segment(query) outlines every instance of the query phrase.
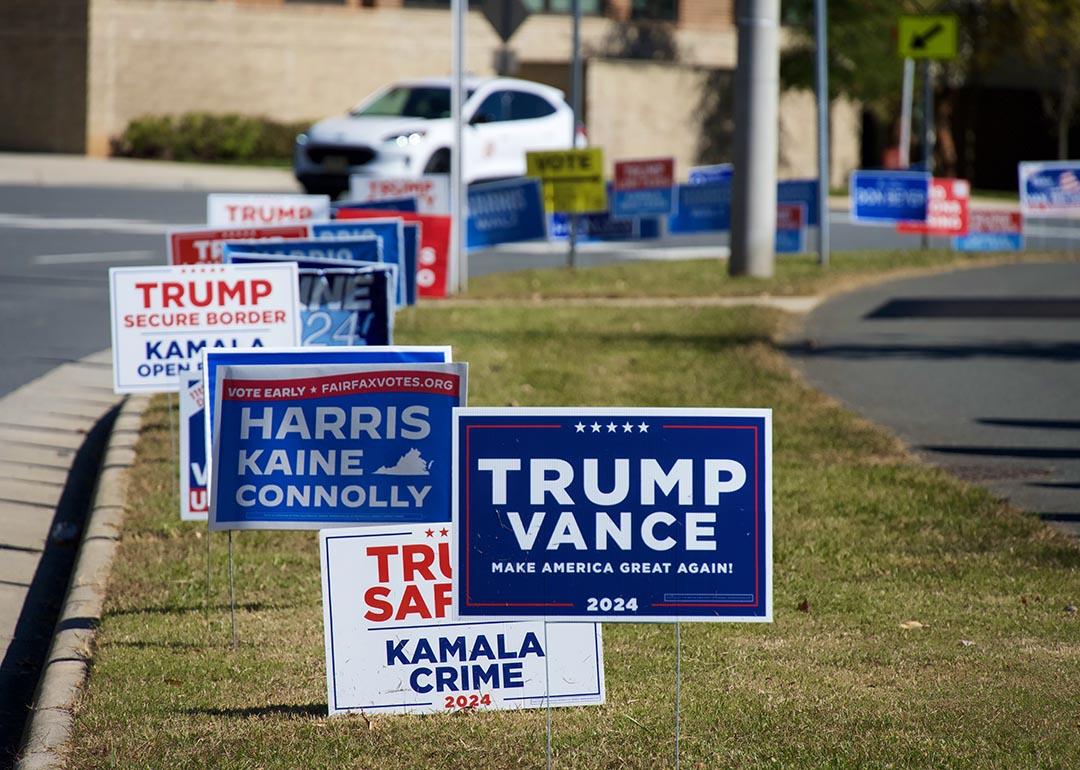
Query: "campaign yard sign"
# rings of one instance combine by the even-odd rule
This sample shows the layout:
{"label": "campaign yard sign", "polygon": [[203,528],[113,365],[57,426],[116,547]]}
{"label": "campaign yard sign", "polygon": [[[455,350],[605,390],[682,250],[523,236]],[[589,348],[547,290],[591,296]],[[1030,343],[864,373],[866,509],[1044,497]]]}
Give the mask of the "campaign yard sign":
{"label": "campaign yard sign", "polygon": [[960,236],[967,232],[969,225],[970,184],[967,180],[948,178],[932,178],[930,189],[930,195],[925,222],[901,222],[897,224],[897,232],[903,233],[948,236]]}
{"label": "campaign yard sign", "polygon": [[109,271],[114,387],[116,393],[180,391],[182,377],[198,373],[203,349],[298,345],[300,327],[297,266],[293,263],[276,264],[199,266],[115,267]]}
{"label": "campaign yard sign", "polygon": [[541,185],[538,180],[526,178],[488,183],[470,186],[468,192],[468,212],[466,228],[466,242],[468,248],[484,248],[502,243],[541,240],[547,238],[547,233]]}
{"label": "campaign yard sign", "polygon": [[926,220],[930,193],[931,175],[925,172],[909,171],[854,171],[850,180],[851,216],[855,223],[893,223],[902,221],[921,222]]}
{"label": "campaign yard sign", "polygon": [[801,203],[806,205],[806,226],[811,227],[816,227],[820,225],[819,207],[819,188],[817,179],[789,179],[777,181],[777,198],[778,204],[792,203],[797,204]]}
{"label": "campaign yard sign", "polygon": [[328,220],[330,216],[330,199],[328,195],[270,194],[244,194],[212,193],[207,196],[207,226],[213,228],[259,227],[273,225],[301,224]]}
{"label": "campaign yard sign", "polygon": [[452,409],[466,401],[466,364],[275,366],[218,366],[216,375],[209,529],[305,529],[375,523],[448,521],[451,499],[449,467]]}
{"label": "campaign yard sign", "polygon": [[616,621],[771,621],[771,410],[760,409],[586,408],[486,408],[456,410],[454,425],[456,560],[454,565],[456,609],[462,617],[485,615]]}
{"label": "campaign yard sign", "polygon": [[205,432],[204,421],[205,389],[201,378],[184,378],[183,385],[179,393],[180,449],[179,465],[181,521],[207,521],[208,493]]}
{"label": "campaign yard sign", "polygon": [[406,290],[406,305],[415,305],[417,301],[417,273],[422,237],[422,224],[414,222],[403,222],[402,229],[403,238],[402,250],[405,267],[404,273]]}
{"label": "campaign yard sign", "polygon": [[526,152],[527,175],[542,180],[546,212],[581,213],[605,212],[608,208],[607,190],[604,178],[603,155],[601,148],[594,148]]}
{"label": "campaign yard sign", "polygon": [[674,234],[682,234],[719,231],[729,231],[731,226],[731,181],[706,182],[676,186],[676,203],[675,210],[668,219],[668,232]]}
{"label": "campaign yard sign", "polygon": [[356,174],[350,176],[350,203],[378,202],[406,198],[415,198],[417,204],[416,211],[423,214],[434,214],[445,215],[449,214],[450,199],[448,175],[442,174],[425,175],[417,178],[405,177],[378,177]]}
{"label": "campaign yard sign", "polygon": [[807,212],[806,203],[777,203],[777,224],[775,242],[775,253],[802,253],[806,251]]}
{"label": "campaign yard sign", "polygon": [[306,225],[279,225],[279,226],[209,229],[203,227],[170,229],[167,233],[167,264],[175,265],[219,264],[223,262],[223,246],[225,241],[248,241],[267,238],[303,238],[308,236],[308,229]]}
{"label": "campaign yard sign", "polygon": [[611,214],[621,217],[652,215],[669,215],[673,207],[674,159],[669,157],[640,160],[618,161],[615,165],[615,177],[611,203]]}
{"label": "campaign yard sign", "polygon": [[969,215],[968,234],[952,238],[952,248],[963,251],[1016,251],[1023,248],[1024,241],[1022,225],[1022,215],[1016,211],[972,210]]}
{"label": "campaign yard sign", "polygon": [[1080,213],[1080,161],[1021,162],[1018,167],[1021,214],[1028,217],[1074,216]]}
{"label": "campaign yard sign", "polygon": [[733,176],[733,164],[729,163],[723,163],[721,164],[716,164],[691,167],[688,173],[688,183],[692,185],[711,183],[730,183]]}
{"label": "campaign yard sign", "polygon": [[339,210],[352,208],[357,209],[380,210],[388,212],[406,212],[415,213],[419,210],[415,195],[410,197],[392,198],[375,201],[338,201],[331,204],[335,219]]}
{"label": "campaign yard sign", "polygon": [[[375,234],[368,233],[351,237],[335,239],[319,238],[310,239],[227,241],[223,246],[223,262],[230,262],[229,256],[234,253],[279,255],[292,257],[370,262],[383,262],[382,240]],[[399,263],[395,260],[391,260],[394,265]]]}
{"label": "campaign yard sign", "polygon": [[324,530],[320,534],[328,700],[330,715],[352,712],[395,713],[430,713],[466,710],[494,710],[546,706],[549,689],[551,706],[602,704],[605,699],[601,625],[588,623],[551,623],[546,630],[540,621],[454,623],[449,524],[407,524]]}
{"label": "campaign yard sign", "polygon": [[[406,267],[404,249],[403,219],[399,217],[387,217],[385,212],[378,212],[378,217],[361,222],[336,220],[330,223],[320,223],[311,226],[311,234],[316,239],[328,240],[351,239],[374,237],[381,241],[381,261],[398,265],[397,304],[402,305],[406,304],[407,292],[405,277]],[[342,215],[351,215],[356,212],[346,211]]]}
{"label": "campaign yard sign", "polygon": [[299,284],[303,323],[301,342],[303,346],[339,346],[376,345],[383,346],[392,344],[396,266],[379,264],[356,268],[300,268]]}

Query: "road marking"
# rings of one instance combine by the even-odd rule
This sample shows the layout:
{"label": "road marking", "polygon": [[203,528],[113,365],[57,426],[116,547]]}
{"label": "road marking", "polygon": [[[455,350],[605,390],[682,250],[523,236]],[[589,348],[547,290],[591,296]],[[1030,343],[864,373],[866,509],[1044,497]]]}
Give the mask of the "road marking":
{"label": "road marking", "polygon": [[133,261],[155,260],[155,253],[147,250],[132,251],[97,252],[41,255],[34,257],[32,262],[37,265],[46,265]]}
{"label": "road marking", "polygon": [[148,234],[163,234],[174,225],[143,220],[96,218],[62,218],[46,217],[24,214],[0,213],[0,227],[45,230],[96,230]]}

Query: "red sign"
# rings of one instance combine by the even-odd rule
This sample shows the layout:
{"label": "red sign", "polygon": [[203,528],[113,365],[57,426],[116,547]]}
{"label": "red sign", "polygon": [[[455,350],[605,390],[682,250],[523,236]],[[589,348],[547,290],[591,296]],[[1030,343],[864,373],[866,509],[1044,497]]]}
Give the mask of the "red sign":
{"label": "red sign", "polygon": [[968,232],[970,185],[967,180],[958,179],[934,178],[931,183],[926,222],[901,222],[897,224],[897,232],[911,234],[922,234],[948,236],[964,235]]}
{"label": "red sign", "polygon": [[173,230],[168,233],[167,242],[168,264],[175,265],[222,264],[223,242],[233,240],[246,240],[266,238],[302,238],[308,236],[308,227],[304,225],[281,225],[262,227],[188,230]]}
{"label": "red sign", "polygon": [[1022,218],[1020,212],[1003,210],[972,210],[969,215],[969,233],[1020,233],[1022,229]]}
{"label": "red sign", "polygon": [[621,161],[615,163],[615,176],[614,189],[619,191],[664,188],[670,188],[674,181],[674,158],[658,158],[643,160]]}
{"label": "red sign", "polygon": [[806,204],[802,203],[788,203],[778,202],[777,207],[777,230],[799,230],[806,226]]}
{"label": "red sign", "polygon": [[439,215],[431,215],[381,210],[341,208],[336,212],[336,219],[341,220],[395,217],[407,222],[421,223],[420,248],[417,260],[417,292],[420,297],[431,298],[446,297],[448,292],[449,260],[451,226],[450,217]]}

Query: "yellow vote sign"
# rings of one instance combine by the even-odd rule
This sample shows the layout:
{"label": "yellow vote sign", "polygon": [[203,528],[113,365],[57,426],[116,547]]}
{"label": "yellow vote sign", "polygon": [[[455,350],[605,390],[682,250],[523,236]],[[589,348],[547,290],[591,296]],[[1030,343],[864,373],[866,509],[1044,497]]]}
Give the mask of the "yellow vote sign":
{"label": "yellow vote sign", "polygon": [[958,18],[953,15],[928,15],[924,16],[900,16],[898,26],[898,53],[903,58],[948,60],[957,56],[958,39]]}
{"label": "yellow vote sign", "polygon": [[555,151],[538,151],[526,153],[527,175],[541,179],[546,210],[550,212],[573,213],[603,212],[607,210],[607,198],[603,167],[603,152],[598,148]]}

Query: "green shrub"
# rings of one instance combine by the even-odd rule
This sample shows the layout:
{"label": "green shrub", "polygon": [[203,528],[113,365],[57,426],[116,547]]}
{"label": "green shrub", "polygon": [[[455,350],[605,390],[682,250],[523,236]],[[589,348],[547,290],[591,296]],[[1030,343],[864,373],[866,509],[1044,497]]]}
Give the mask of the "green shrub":
{"label": "green shrub", "polygon": [[310,122],[283,123],[264,118],[228,114],[218,115],[200,112],[193,112],[175,116],[142,116],[131,121],[122,134],[111,139],[112,156],[185,161],[251,163],[287,163],[291,158],[295,136],[309,126]]}

